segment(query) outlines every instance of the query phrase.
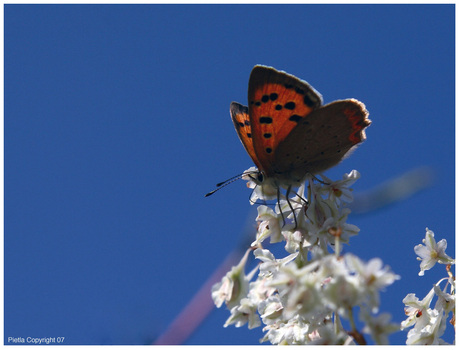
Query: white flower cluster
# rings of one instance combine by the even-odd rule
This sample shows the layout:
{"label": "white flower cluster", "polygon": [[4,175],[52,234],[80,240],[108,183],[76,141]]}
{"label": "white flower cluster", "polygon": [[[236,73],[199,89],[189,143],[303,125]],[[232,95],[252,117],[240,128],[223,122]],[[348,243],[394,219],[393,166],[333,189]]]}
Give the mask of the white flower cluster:
{"label": "white flower cluster", "polygon": [[[225,303],[231,314],[224,326],[233,325],[240,327],[247,323],[250,329],[264,324],[265,336],[260,340],[278,344],[366,344],[364,333],[368,333],[376,344],[388,344],[388,334],[399,330],[399,324],[391,323],[389,314],[378,314],[380,291],[400,277],[395,274],[377,258],[364,262],[352,254],[341,255],[341,245],[349,241],[350,236],[358,234],[359,228],[346,222],[350,210],[344,207],[343,203],[352,201],[351,185],[360,177],[356,170],[344,175],[342,180],[334,182],[322,175],[323,183],[317,183],[308,178],[308,186],[302,184],[294,196],[282,198],[277,188],[267,183],[256,185],[247,175],[248,187],[255,188],[250,201],[278,199],[274,210],[264,205],[258,206],[258,230],[256,238],[238,266],[234,267],[223,279],[212,288],[212,297],[218,308]],[[271,243],[285,241],[286,256],[278,260],[271,251],[260,246],[268,237]],[[246,276],[244,269],[250,250],[261,263]],[[357,313],[365,326],[359,331],[353,318]],[[249,169],[247,173],[253,173],[255,169]],[[252,280],[258,270],[257,279]],[[307,187],[308,191],[306,198],[304,192]]]}
{"label": "white flower cluster", "polygon": [[[455,327],[455,279],[450,270],[455,261],[444,252],[447,247],[447,242],[443,239],[436,243],[433,232],[427,228],[425,238],[423,241],[424,245],[420,244],[414,248],[415,252],[419,257],[416,259],[421,260],[420,271],[419,275],[423,276],[425,271],[431,269],[436,263],[445,264],[448,276],[439,280],[425,297],[421,301],[413,293],[409,294],[402,301],[406,305],[405,312],[408,317],[401,324],[401,329],[414,326],[408,333],[406,345],[440,345],[449,344],[440,337],[444,334],[446,327],[446,322],[449,316],[451,317],[450,323]],[[431,303],[435,295],[437,298],[434,309],[430,308]],[[442,282],[447,282],[441,291],[441,286]]]}

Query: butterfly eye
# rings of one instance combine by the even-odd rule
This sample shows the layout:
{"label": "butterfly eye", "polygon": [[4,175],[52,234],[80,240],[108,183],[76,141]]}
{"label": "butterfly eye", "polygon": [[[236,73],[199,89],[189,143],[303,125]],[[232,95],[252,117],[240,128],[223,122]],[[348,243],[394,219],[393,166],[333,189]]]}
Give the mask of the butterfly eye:
{"label": "butterfly eye", "polygon": [[257,176],[257,180],[261,183],[263,182],[264,178],[263,173],[261,172],[259,172]]}

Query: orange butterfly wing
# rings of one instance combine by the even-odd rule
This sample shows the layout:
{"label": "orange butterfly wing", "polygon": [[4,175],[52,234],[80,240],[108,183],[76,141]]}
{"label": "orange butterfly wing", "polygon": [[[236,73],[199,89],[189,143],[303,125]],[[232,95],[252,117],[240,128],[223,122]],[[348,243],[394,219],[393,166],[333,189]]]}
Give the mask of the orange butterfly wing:
{"label": "orange butterfly wing", "polygon": [[232,120],[238,135],[245,149],[256,165],[260,169],[261,165],[258,160],[254,150],[250,120],[247,107],[233,101],[230,106],[230,112]]}
{"label": "orange butterfly wing", "polygon": [[[248,92],[250,137],[245,141],[239,133],[240,138],[259,169],[269,177],[274,176],[275,152],[278,146],[291,132],[303,118],[322,105],[322,96],[306,82],[299,79],[294,76],[270,67],[256,65],[250,75]],[[249,147],[249,139],[252,141]]]}
{"label": "orange butterfly wing", "polygon": [[307,173],[315,174],[336,165],[360,143],[365,140],[365,128],[371,124],[365,105],[354,99],[336,101],[321,107],[322,96],[306,82],[286,73],[270,67],[257,65],[252,71],[249,81],[248,96],[249,108],[233,101],[230,107],[231,116],[240,140],[257,167],[268,177],[276,178],[278,183],[292,184],[301,182]]}

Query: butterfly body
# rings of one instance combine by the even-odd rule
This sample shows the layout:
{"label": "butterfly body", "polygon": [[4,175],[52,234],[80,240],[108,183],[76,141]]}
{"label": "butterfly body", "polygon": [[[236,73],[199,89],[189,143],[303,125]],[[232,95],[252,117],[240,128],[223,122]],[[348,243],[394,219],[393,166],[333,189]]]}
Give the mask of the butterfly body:
{"label": "butterfly body", "polygon": [[337,164],[366,138],[364,130],[371,122],[364,104],[354,99],[341,100],[322,106],[322,96],[306,82],[286,73],[270,67],[257,65],[253,69],[249,80],[248,97],[248,107],[232,101],[230,108],[230,113],[237,133],[244,147],[260,171],[259,182],[270,180],[276,185],[298,185],[309,174],[313,175],[323,171]]}

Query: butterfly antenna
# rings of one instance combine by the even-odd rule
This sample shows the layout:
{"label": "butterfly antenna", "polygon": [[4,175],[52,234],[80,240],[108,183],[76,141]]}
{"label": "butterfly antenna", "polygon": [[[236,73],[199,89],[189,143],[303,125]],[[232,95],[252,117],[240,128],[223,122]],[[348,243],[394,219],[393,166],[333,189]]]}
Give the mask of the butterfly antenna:
{"label": "butterfly antenna", "polygon": [[256,172],[243,172],[243,173],[236,175],[228,179],[217,184],[216,185],[218,188],[206,194],[205,197],[207,197],[211,195],[219,190],[236,181],[237,180],[241,179],[244,175],[249,175],[250,177],[252,173],[258,173]]}
{"label": "butterfly antenna", "polygon": [[220,187],[227,183],[231,183],[241,178],[245,173],[241,173],[241,174],[236,175],[228,179],[217,184],[216,183],[216,187]]}
{"label": "butterfly antenna", "polygon": [[218,184],[217,183],[218,188],[206,194],[205,197],[207,197],[213,194],[219,190],[223,188],[232,183],[241,178],[241,175],[240,177],[234,178],[233,178],[230,180],[225,181]]}

